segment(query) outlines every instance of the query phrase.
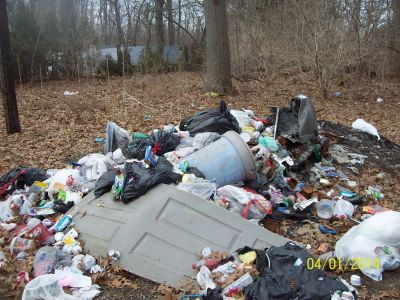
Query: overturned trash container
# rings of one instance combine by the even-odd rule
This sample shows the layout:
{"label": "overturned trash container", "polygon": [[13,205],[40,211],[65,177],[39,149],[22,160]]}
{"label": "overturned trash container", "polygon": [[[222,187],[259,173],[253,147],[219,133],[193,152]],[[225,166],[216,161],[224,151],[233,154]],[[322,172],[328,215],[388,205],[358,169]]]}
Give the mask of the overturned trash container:
{"label": "overturned trash container", "polygon": [[250,149],[245,142],[241,139],[240,135],[233,131],[229,131],[222,135],[220,139],[212,143],[192,154],[186,158],[190,166],[199,169],[205,176],[209,180],[214,180],[220,186],[235,183],[246,180],[255,179],[257,171],[254,157]]}

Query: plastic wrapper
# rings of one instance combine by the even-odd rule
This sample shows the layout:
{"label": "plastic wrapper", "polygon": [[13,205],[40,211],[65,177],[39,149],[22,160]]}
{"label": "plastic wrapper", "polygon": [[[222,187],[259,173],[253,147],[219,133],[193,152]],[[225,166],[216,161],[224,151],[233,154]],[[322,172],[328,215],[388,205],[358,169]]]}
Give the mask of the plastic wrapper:
{"label": "plastic wrapper", "polygon": [[192,193],[205,199],[210,199],[211,196],[216,193],[217,186],[216,184],[207,180],[202,179],[194,176],[196,178],[192,181],[182,182],[177,186],[178,189],[186,191]]}
{"label": "plastic wrapper", "polygon": [[36,300],[40,299],[53,300],[75,300],[76,298],[75,296],[69,295],[64,292],[62,287],[58,280],[58,276],[51,274],[43,275],[31,281],[26,285],[22,296],[22,300]]}
{"label": "plastic wrapper", "polygon": [[50,198],[54,200],[54,194],[58,192],[60,188],[61,189],[65,191],[69,190],[69,188],[77,185],[81,184],[80,179],[80,174],[79,170],[73,169],[62,169],[57,172],[50,180],[48,191]]}
{"label": "plastic wrapper", "polygon": [[230,112],[236,119],[240,127],[242,128],[246,126],[251,126],[252,119],[247,112],[243,111],[235,110],[231,110]]}
{"label": "plastic wrapper", "polygon": [[202,149],[202,148],[218,139],[219,138],[219,134],[214,132],[206,132],[202,133],[199,133],[195,135],[193,142],[193,148],[196,150]]}

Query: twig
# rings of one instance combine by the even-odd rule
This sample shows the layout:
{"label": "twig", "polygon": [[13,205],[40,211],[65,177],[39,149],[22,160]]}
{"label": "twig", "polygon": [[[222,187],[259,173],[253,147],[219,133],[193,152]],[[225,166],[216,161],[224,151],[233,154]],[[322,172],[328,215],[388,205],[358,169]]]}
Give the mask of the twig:
{"label": "twig", "polygon": [[140,101],[136,98],[129,94],[124,90],[123,94],[124,92],[124,96],[125,95],[129,98],[133,100],[139,104],[147,108],[149,107],[147,104],[147,106]]}
{"label": "twig", "polygon": [[233,75],[231,75],[231,79],[232,78],[239,81],[244,82],[258,81],[262,83],[268,83],[268,82],[261,80],[257,77],[247,78],[245,79],[237,77]]}

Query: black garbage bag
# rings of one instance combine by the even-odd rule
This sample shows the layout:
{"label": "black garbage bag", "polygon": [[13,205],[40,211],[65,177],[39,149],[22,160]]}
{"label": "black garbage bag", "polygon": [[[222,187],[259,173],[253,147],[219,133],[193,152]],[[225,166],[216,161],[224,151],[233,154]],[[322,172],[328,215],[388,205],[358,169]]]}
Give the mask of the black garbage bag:
{"label": "black garbage bag", "polygon": [[163,130],[159,130],[151,135],[150,136],[147,141],[149,144],[156,147],[156,151],[155,154],[160,155],[162,155],[168,152],[175,150],[175,149],[180,143],[180,137],[177,135]]}
{"label": "black garbage bag", "polygon": [[256,259],[255,264],[256,262],[256,268],[259,273],[261,273],[263,272],[265,268],[269,267],[268,259],[267,258],[265,254],[265,250],[259,249],[254,249],[247,246],[244,247],[239,249],[235,252],[239,255],[244,254],[253,251],[257,252],[256,253]]}
{"label": "black garbage bag", "polygon": [[180,143],[180,137],[172,133],[167,132],[163,130],[160,130],[150,135],[148,139],[134,139],[129,145],[126,150],[125,154],[129,159],[134,158],[139,160],[143,159],[145,155],[146,147],[149,146],[156,147],[156,154],[160,156],[167,152],[173,151]]}
{"label": "black garbage bag", "polygon": [[221,100],[219,109],[209,109],[199,112],[192,116],[186,118],[181,121],[179,126],[180,130],[185,131],[189,131],[191,135],[204,132],[215,132],[221,135],[228,131],[232,130],[238,133],[241,133],[241,130],[235,117],[230,113],[228,109],[225,101]]}
{"label": "black garbage bag", "polygon": [[144,168],[141,163],[136,162],[126,163],[124,173],[125,179],[121,194],[121,199],[125,204],[135,199],[144,194],[154,186],[160,183],[170,184],[179,182],[182,178],[182,176],[173,172],[173,166],[165,157],[159,157],[156,164],[153,168]]}
{"label": "black garbage bag", "polygon": [[207,294],[201,299],[206,300],[223,300],[223,298],[221,294],[222,293],[222,289],[221,288],[217,288],[213,289],[209,288],[207,290]]}
{"label": "black garbage bag", "polygon": [[245,292],[246,300],[293,299],[309,300],[316,299],[331,299],[331,295],[337,290],[348,291],[347,286],[340,281],[327,275],[324,271],[317,268],[311,269],[307,268],[307,259],[317,260],[303,249],[289,241],[285,246],[279,247],[271,247],[267,252],[268,258],[270,262],[270,268],[264,268],[264,271],[257,277],[253,283],[245,288]]}
{"label": "black garbage bag", "polygon": [[95,198],[97,198],[111,190],[112,187],[115,179],[115,172],[112,170],[111,170],[107,172],[103,174],[102,174],[96,182],[94,192]]}
{"label": "black garbage bag", "polygon": [[23,167],[19,168],[13,169],[7,172],[7,173],[0,177],[0,197],[5,194],[7,189],[10,188],[7,192],[13,193],[12,192],[17,189],[24,189],[24,186],[30,186],[36,181],[43,181],[49,178],[50,176],[46,174],[46,171],[36,168]]}
{"label": "black garbage bag", "polygon": [[61,200],[57,200],[54,202],[53,209],[54,210],[63,214],[65,214],[73,205],[74,207],[74,203],[73,201],[69,201],[66,203],[65,203]]}
{"label": "black garbage bag", "polygon": [[146,146],[148,146],[147,141],[144,139],[134,139],[128,146],[124,154],[128,159],[140,159],[138,160],[144,159]]}

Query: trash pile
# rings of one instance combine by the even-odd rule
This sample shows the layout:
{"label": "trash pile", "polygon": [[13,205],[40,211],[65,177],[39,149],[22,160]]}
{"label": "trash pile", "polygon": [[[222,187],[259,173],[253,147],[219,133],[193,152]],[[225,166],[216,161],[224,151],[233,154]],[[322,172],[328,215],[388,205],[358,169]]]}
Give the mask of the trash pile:
{"label": "trash pile", "polygon": [[[344,225],[359,223],[351,228],[334,246],[330,243],[303,246],[299,244],[289,243],[284,246],[265,249],[242,248],[229,255],[213,252],[208,248],[203,249],[201,260],[192,266],[197,271],[196,280],[198,284],[197,297],[205,299],[265,299],[314,298],[353,299],[356,295],[355,289],[345,281],[328,276],[324,269],[350,269],[355,264],[361,272],[375,280],[382,280],[382,272],[400,267],[400,212],[391,211],[380,205],[379,201],[385,197],[379,186],[371,186],[365,191],[360,191],[357,181],[348,173],[357,174],[359,168],[368,157],[348,151],[345,146],[337,144],[330,147],[328,138],[319,133],[316,114],[310,98],[300,95],[293,98],[287,108],[273,107],[269,117],[259,118],[250,110],[228,110],[225,102],[221,101],[219,109],[209,109],[183,119],[178,126],[171,124],[147,133],[129,132],[112,122],[107,123],[104,154],[92,153],[60,170],[42,170],[34,168],[20,168],[10,171],[0,178],[0,195],[6,199],[0,203],[1,239],[0,269],[13,260],[26,260],[34,256],[33,270],[27,269],[16,275],[18,282],[26,283],[23,299],[52,299],[58,295],[69,298],[62,288],[70,287],[73,299],[92,299],[100,293],[99,286],[92,282],[91,275],[105,271],[93,256],[83,253],[83,247],[68,211],[81,202],[83,197],[93,191],[96,198],[111,191],[113,199],[125,203],[133,201],[160,183],[173,184],[179,189],[198,196],[260,226],[278,219],[307,220],[318,226],[319,233],[327,237],[341,233]],[[118,253],[112,249],[109,256],[118,259]],[[354,277],[353,286],[358,286],[360,278]],[[359,222],[354,216],[364,211]]]}

